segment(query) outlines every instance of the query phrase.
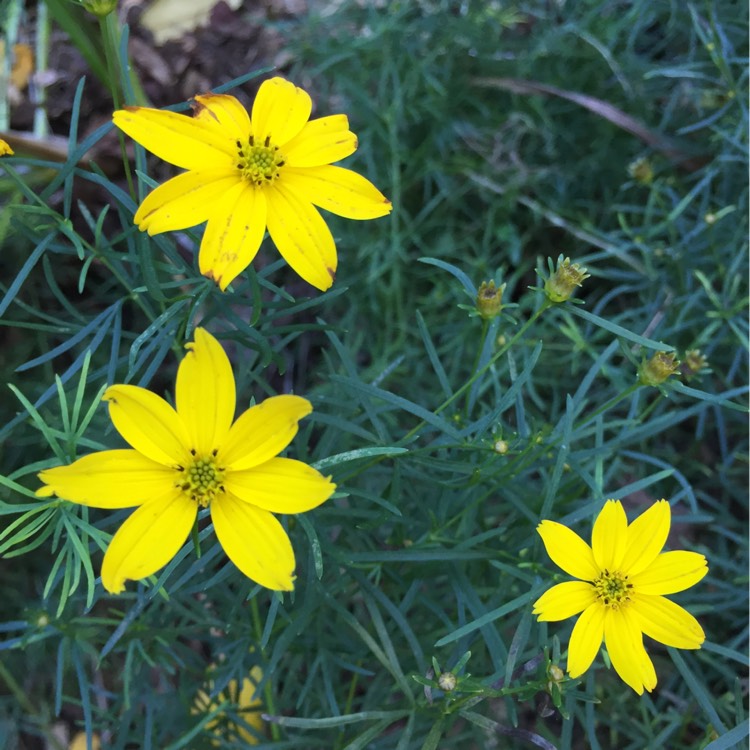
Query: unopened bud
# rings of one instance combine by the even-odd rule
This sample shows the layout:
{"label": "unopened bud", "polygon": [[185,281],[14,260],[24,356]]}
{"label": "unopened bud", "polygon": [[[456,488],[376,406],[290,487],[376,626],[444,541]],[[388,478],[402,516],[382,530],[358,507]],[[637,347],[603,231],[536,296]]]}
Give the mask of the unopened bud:
{"label": "unopened bud", "polygon": [[681,364],[680,370],[682,375],[688,380],[698,374],[708,366],[708,359],[697,349],[686,351],[684,359]]}
{"label": "unopened bud", "polygon": [[81,3],[87,11],[100,18],[104,18],[114,11],[117,8],[118,0],[81,0]]}
{"label": "unopened bud", "polygon": [[553,275],[545,282],[544,291],[549,300],[555,303],[560,303],[569,299],[573,293],[576,287],[582,286],[582,282],[591,275],[577,263],[571,264],[570,259],[559,257],[557,269]]}
{"label": "unopened bud", "polygon": [[449,672],[443,672],[438,678],[438,684],[441,690],[445,692],[451,692],[456,688],[457,684],[457,678],[453,673]]}
{"label": "unopened bud", "polygon": [[548,671],[548,675],[551,680],[558,683],[564,679],[564,673],[562,669],[558,666],[554,664],[550,664]]}
{"label": "unopened bud", "polygon": [[652,386],[656,386],[662,384],[672,375],[676,374],[679,370],[680,361],[676,360],[676,356],[674,352],[657,352],[648,360],[643,360],[638,370],[638,381],[641,385]]}
{"label": "unopened bud", "polygon": [[483,280],[479,288],[476,301],[476,307],[480,317],[486,320],[490,320],[496,317],[503,308],[502,301],[503,293],[506,285],[504,284],[497,288],[493,279],[488,282]]}
{"label": "unopened bud", "polygon": [[499,440],[494,443],[493,448],[495,452],[502,455],[507,453],[509,449],[509,444],[504,440]]}
{"label": "unopened bud", "polygon": [[648,158],[643,157],[635,160],[628,165],[628,173],[633,179],[642,185],[649,185],[653,182],[654,174],[652,164]]}
{"label": "unopened bud", "polygon": [[47,627],[50,623],[50,617],[45,613],[40,613],[35,620],[35,624],[38,628],[42,629]]}

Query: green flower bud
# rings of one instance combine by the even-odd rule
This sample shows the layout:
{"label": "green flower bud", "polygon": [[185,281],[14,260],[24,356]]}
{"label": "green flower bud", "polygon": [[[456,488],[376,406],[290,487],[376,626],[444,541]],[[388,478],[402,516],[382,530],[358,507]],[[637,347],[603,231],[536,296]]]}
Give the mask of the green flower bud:
{"label": "green flower bud", "polygon": [[509,445],[507,441],[503,440],[497,440],[494,444],[493,448],[496,453],[503,455],[507,453],[509,449]]}
{"label": "green flower bud", "polygon": [[503,293],[506,285],[504,284],[497,288],[493,280],[492,280],[482,282],[479,288],[476,300],[476,308],[480,316],[486,320],[490,320],[494,318],[499,314],[503,307],[502,300]]}
{"label": "green flower bud", "polygon": [[676,356],[674,352],[657,352],[648,360],[643,360],[638,370],[638,381],[641,385],[652,386],[656,386],[662,384],[672,375],[676,374],[679,370],[680,361],[676,360]]}
{"label": "green flower bud", "polygon": [[650,185],[653,181],[654,177],[654,173],[652,165],[649,159],[642,157],[631,162],[628,166],[628,173],[635,181],[642,185]]}
{"label": "green flower bud", "polygon": [[457,684],[457,679],[455,675],[451,672],[443,672],[438,678],[438,684],[441,690],[445,692],[451,692],[456,688]]}
{"label": "green flower bud", "polygon": [[114,11],[117,8],[118,0],[81,0],[81,3],[87,11],[100,18],[104,18]]}
{"label": "green flower bud", "polygon": [[681,364],[680,370],[682,375],[688,380],[695,376],[708,367],[708,359],[697,349],[686,351],[684,359]]}
{"label": "green flower bud", "polygon": [[549,300],[554,303],[560,303],[568,300],[571,296],[577,286],[582,286],[582,282],[591,275],[577,263],[571,264],[570,259],[559,257],[557,269],[553,275],[545,281],[544,291]]}

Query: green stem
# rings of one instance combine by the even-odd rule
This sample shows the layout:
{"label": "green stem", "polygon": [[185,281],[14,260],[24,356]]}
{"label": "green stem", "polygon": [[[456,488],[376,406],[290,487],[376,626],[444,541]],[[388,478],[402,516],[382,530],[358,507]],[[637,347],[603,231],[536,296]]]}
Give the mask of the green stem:
{"label": "green stem", "polygon": [[[119,62],[118,50],[120,34],[116,14],[110,13],[105,18],[98,17],[99,28],[103,43],[105,54],[109,87],[115,109],[121,109],[120,84],[116,66]],[[134,184],[129,160],[127,154],[124,134],[117,128],[118,139],[130,195],[137,204],[138,198]]]}
{"label": "green stem", "polygon": [[[36,73],[42,73],[47,70],[48,59],[50,24],[47,6],[45,0],[41,0],[37,3],[36,36],[35,50],[36,58]],[[40,85],[37,89],[37,98],[34,104],[33,132],[35,137],[40,139],[48,136],[48,124],[45,109],[46,88]]]}
{"label": "green stem", "polygon": [[[257,642],[259,643],[262,637],[263,631],[257,599],[257,597],[253,597],[250,602],[251,614]],[[264,698],[268,714],[275,715],[276,711],[272,683],[267,679],[264,690]],[[279,725],[270,721],[270,725],[273,741],[277,742],[281,740],[281,734]],[[261,654],[265,660],[266,657],[262,649]]]}
{"label": "green stem", "polygon": [[[486,340],[489,326],[489,321],[483,317],[482,322],[482,328],[479,345],[477,348],[475,357],[470,372],[475,373],[479,365]],[[468,421],[471,392],[470,390],[466,392],[466,396],[464,408],[464,416]]]}
{"label": "green stem", "polygon": [[590,415],[585,418],[580,424],[575,427],[579,428],[583,426],[634,393],[640,387],[641,387],[639,383],[635,383],[625,390],[605,403]]}

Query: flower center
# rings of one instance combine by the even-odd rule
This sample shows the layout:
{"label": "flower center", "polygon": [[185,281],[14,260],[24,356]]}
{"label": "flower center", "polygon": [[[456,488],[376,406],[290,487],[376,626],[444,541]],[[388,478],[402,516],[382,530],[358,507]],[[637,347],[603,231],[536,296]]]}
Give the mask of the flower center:
{"label": "flower center", "polygon": [[236,144],[238,151],[238,160],[236,166],[244,180],[252,182],[257,188],[270,183],[279,177],[280,169],[285,163],[284,159],[279,150],[278,146],[273,145],[269,135],[261,145],[256,144],[252,134],[245,145],[237,139]]}
{"label": "flower center", "polygon": [[207,457],[198,457],[194,451],[190,451],[193,455],[193,460],[186,468],[180,467],[180,479],[176,485],[188,496],[202,507],[207,507],[217,494],[225,491],[223,485],[225,470],[217,465],[215,453]]}
{"label": "flower center", "polygon": [[607,607],[617,610],[629,600],[632,588],[632,584],[628,582],[628,576],[622,574],[618,572],[611,572],[604,570],[599,577],[593,583],[598,599]]}

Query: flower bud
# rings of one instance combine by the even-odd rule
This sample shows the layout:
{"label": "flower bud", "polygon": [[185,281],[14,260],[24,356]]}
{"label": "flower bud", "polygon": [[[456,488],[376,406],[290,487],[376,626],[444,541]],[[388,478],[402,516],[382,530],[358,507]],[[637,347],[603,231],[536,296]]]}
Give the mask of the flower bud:
{"label": "flower bud", "polygon": [[679,370],[680,361],[676,360],[676,356],[674,352],[657,352],[648,360],[643,360],[638,370],[638,381],[641,385],[652,386],[656,386],[665,382],[671,375],[676,374]]}
{"label": "flower bud", "polygon": [[545,281],[544,291],[549,300],[554,303],[560,303],[569,299],[577,286],[582,286],[582,282],[591,275],[577,263],[571,264],[570,259],[561,255],[558,261],[557,269],[553,275]]}
{"label": "flower bud", "polygon": [[496,453],[503,455],[507,453],[509,449],[509,445],[507,441],[503,440],[497,440],[494,444],[493,448]]}
{"label": "flower bud", "polygon": [[81,3],[87,11],[100,18],[104,18],[114,11],[117,8],[118,0],[81,0]]}
{"label": "flower bud", "polygon": [[680,368],[681,373],[687,381],[708,367],[708,359],[697,349],[685,351],[685,356]]}
{"label": "flower bud", "polygon": [[476,301],[476,308],[480,316],[485,320],[490,320],[496,317],[503,308],[502,301],[503,293],[506,285],[504,284],[497,288],[493,279],[488,282],[483,280],[479,288]]}
{"label": "flower bud", "polygon": [[635,181],[642,185],[649,185],[653,182],[654,174],[653,168],[649,158],[641,157],[631,162],[628,166],[628,173]]}
{"label": "flower bud", "polygon": [[441,690],[445,692],[451,692],[456,688],[457,684],[457,679],[455,675],[451,672],[442,672],[438,678],[438,684]]}
{"label": "flower bud", "polygon": [[563,670],[558,666],[554,664],[550,664],[548,670],[548,677],[552,682],[559,683],[563,680],[565,676]]}

